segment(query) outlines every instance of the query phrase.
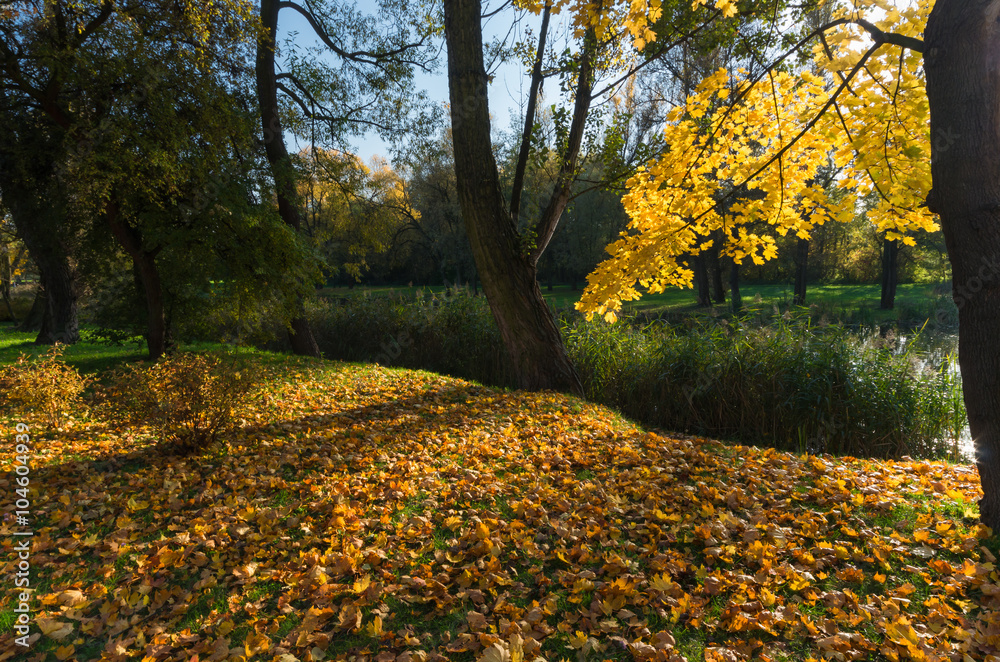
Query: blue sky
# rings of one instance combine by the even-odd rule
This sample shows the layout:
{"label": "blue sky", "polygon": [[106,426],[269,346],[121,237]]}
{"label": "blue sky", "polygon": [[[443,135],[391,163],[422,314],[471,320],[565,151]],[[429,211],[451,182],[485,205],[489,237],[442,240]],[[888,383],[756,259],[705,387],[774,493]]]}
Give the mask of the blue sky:
{"label": "blue sky", "polygon": [[[519,125],[523,120],[521,104],[525,98],[530,82],[528,75],[517,61],[499,65],[490,88],[490,108],[495,129],[508,130],[512,125],[512,115],[516,117]],[[416,77],[416,87],[425,91],[433,102],[443,107],[448,102],[448,86],[446,72],[446,52],[442,44],[436,73],[430,74],[418,71]],[[307,46],[317,41],[313,38],[311,29],[305,19],[290,10],[280,13],[277,40],[280,44],[290,33],[297,32],[299,45]],[[377,135],[371,134],[354,140],[356,153],[367,162],[374,155],[389,156],[386,146]],[[507,34],[513,15],[511,11],[504,11],[484,23],[485,38],[502,37]],[[362,0],[357,4],[361,7],[373,4],[370,0]],[[294,140],[289,136],[289,149],[295,147]]]}

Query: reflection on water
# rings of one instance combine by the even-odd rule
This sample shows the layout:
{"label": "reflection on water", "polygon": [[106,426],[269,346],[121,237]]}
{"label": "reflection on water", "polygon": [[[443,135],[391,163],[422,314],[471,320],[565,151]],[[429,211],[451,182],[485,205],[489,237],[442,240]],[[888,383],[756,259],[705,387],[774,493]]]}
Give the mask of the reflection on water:
{"label": "reflection on water", "polygon": [[[889,349],[895,354],[908,354],[919,370],[939,371],[944,365],[952,374],[960,375],[957,358],[958,354],[958,333],[945,333],[927,330],[917,333],[900,332],[897,337],[892,330],[883,336],[878,329],[869,329],[861,334],[863,341]],[[967,423],[958,438],[958,453],[962,462],[974,462],[974,447]]]}

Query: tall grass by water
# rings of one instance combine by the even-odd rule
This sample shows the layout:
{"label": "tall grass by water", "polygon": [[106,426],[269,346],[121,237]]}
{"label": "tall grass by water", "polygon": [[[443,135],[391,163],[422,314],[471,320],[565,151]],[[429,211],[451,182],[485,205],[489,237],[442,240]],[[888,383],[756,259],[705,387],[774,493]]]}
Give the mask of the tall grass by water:
{"label": "tall grass by water", "polygon": [[[720,319],[673,325],[625,320],[613,325],[562,314],[560,324],[569,355],[580,374],[588,399],[613,407],[648,426],[788,450],[875,457],[957,458],[957,437],[966,424],[959,377],[950,358],[934,367],[911,352],[896,352],[884,342],[866,341],[836,325],[813,326],[808,319],[777,319],[765,326]],[[430,370],[498,386],[515,386],[498,330],[484,297],[457,296],[408,299],[372,296],[321,303],[310,313],[321,349],[328,358]]]}

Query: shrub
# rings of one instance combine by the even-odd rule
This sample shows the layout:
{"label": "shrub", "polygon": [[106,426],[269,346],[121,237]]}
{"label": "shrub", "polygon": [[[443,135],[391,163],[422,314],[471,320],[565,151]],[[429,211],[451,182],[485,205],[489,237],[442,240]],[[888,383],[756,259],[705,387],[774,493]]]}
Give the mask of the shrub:
{"label": "shrub", "polygon": [[232,358],[224,359],[210,354],[178,353],[149,366],[132,366],[114,373],[98,394],[99,410],[109,420],[117,424],[153,428],[159,433],[161,442],[182,454],[190,454],[205,449],[221,435],[235,428],[242,419],[250,417],[260,398],[259,384],[249,369],[241,369]]}
{"label": "shrub", "polygon": [[580,374],[588,398],[614,407],[644,424],[793,451],[876,457],[944,457],[953,453],[953,431],[964,422],[960,381],[955,370],[922,368],[908,356],[860,339],[841,327],[814,328],[803,322],[778,320],[773,326],[757,328],[729,322],[694,324],[687,328],[653,324],[641,329],[627,324],[580,323],[563,327],[568,352]]}
{"label": "shrub", "polygon": [[[563,315],[559,322],[569,356],[579,372],[588,400],[611,406],[644,425],[794,451],[877,457],[942,457],[954,454],[954,437],[964,424],[960,379],[954,369],[928,370],[904,355],[860,338],[837,325],[811,326],[809,319],[786,319],[777,313],[767,326],[721,319],[700,323],[688,318],[674,325],[658,320],[641,324],[635,318],[612,325],[584,322],[576,315]],[[423,369],[503,387],[516,385],[499,332],[485,298],[455,295],[406,300],[380,296],[355,296],[337,303],[323,302],[310,311],[310,321],[326,358]]]}
{"label": "shrub", "polygon": [[[460,292],[449,296],[421,297],[414,301],[381,296],[348,298],[340,302],[319,302],[308,311],[312,328],[324,357],[344,361],[377,362],[384,366],[423,369],[499,386],[512,386],[515,382],[500,335],[485,297],[474,297]],[[272,349],[288,349],[286,337],[278,336],[281,340],[267,346]]]}
{"label": "shrub", "polygon": [[55,344],[44,355],[30,359],[22,353],[15,364],[0,369],[0,387],[4,393],[3,397],[15,411],[24,415],[37,417],[53,428],[59,427],[66,412],[79,404],[81,394],[88,381],[74,368],[66,364],[61,358],[65,345]]}

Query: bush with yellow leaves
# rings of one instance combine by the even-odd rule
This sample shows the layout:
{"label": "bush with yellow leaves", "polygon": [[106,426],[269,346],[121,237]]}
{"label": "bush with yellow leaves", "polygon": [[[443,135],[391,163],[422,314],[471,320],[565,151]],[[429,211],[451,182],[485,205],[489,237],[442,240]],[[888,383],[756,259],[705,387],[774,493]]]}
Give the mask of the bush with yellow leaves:
{"label": "bush with yellow leaves", "polygon": [[249,370],[241,369],[235,360],[212,355],[183,352],[167,357],[152,365],[134,366],[114,372],[98,393],[99,411],[107,420],[121,425],[150,428],[156,431],[165,447],[181,454],[194,453],[205,449],[222,435],[236,428],[242,419],[251,418],[261,392],[260,385]]}
{"label": "bush with yellow leaves", "polygon": [[0,369],[0,396],[14,412],[40,420],[54,429],[60,426],[66,413],[80,404],[80,396],[87,384],[87,379],[61,359],[65,346],[56,343],[43,355],[30,358],[23,353],[15,363]]}

